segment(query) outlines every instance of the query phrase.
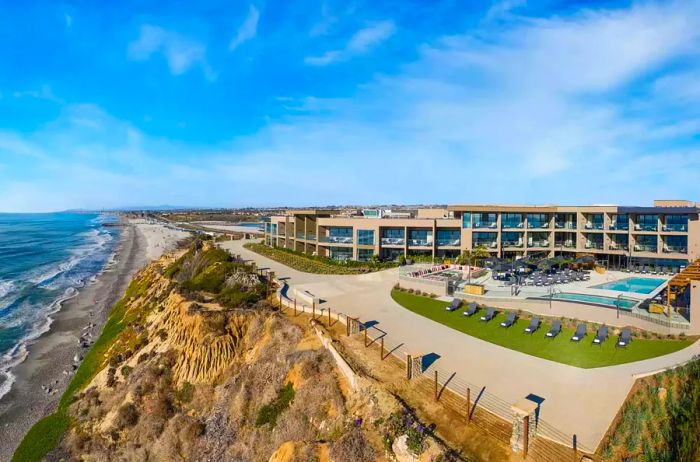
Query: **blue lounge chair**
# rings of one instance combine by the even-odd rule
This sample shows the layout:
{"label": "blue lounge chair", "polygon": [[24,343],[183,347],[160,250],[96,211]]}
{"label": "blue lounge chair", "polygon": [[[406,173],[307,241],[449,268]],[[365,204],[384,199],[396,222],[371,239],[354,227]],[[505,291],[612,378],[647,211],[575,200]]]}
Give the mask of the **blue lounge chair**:
{"label": "blue lounge chair", "polygon": [[493,319],[494,318],[496,313],[494,308],[488,308],[486,312],[480,319],[482,321],[487,322]]}
{"label": "blue lounge chair", "polygon": [[514,312],[510,312],[507,317],[506,320],[500,323],[500,326],[506,328],[510,327],[515,323],[516,313]]}
{"label": "blue lounge chair", "polygon": [[551,325],[550,329],[546,334],[546,338],[553,338],[557,336],[561,331],[561,321],[557,320],[554,320]]}
{"label": "blue lounge chair", "polygon": [[586,336],[586,325],[582,323],[578,325],[576,330],[574,334],[571,338],[571,342],[572,341],[578,342]]}
{"label": "blue lounge chair", "polygon": [[446,307],[446,310],[451,312],[457,310],[461,305],[461,300],[458,298],[454,298],[452,302],[449,306]]}
{"label": "blue lounge chair", "polygon": [[608,334],[608,330],[607,326],[604,325],[599,328],[597,334],[592,343],[598,345],[602,345],[602,344],[607,338]]}
{"label": "blue lounge chair", "polygon": [[531,320],[529,325],[525,328],[524,332],[528,334],[532,334],[533,333],[538,329],[540,324],[540,320],[539,316],[534,316]]}
{"label": "blue lounge chair", "polygon": [[631,329],[627,328],[624,328],[621,333],[619,338],[616,344],[617,347],[627,347],[631,341]]}
{"label": "blue lounge chair", "polygon": [[471,302],[469,305],[468,309],[464,311],[464,315],[469,317],[475,314],[478,310],[478,306],[475,302]]}

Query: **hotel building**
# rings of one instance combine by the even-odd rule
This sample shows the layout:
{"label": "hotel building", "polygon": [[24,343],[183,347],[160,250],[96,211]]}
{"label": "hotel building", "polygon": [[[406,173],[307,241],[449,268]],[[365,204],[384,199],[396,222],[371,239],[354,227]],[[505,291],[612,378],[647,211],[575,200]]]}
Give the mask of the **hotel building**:
{"label": "hotel building", "polygon": [[700,257],[700,204],[687,201],[656,200],[651,207],[600,205],[583,206],[453,205],[440,209],[419,209],[411,214],[387,214],[366,212],[362,217],[341,216],[338,210],[303,210],[293,211],[284,216],[273,216],[265,228],[264,242],[268,245],[282,247],[335,259],[370,260],[375,254],[384,259],[394,259],[402,254],[408,257],[415,255],[451,258],[482,245],[491,255],[504,258],[518,258],[531,255],[548,256],[562,255],[567,256],[592,255],[599,261],[615,268],[631,264],[682,267]]}

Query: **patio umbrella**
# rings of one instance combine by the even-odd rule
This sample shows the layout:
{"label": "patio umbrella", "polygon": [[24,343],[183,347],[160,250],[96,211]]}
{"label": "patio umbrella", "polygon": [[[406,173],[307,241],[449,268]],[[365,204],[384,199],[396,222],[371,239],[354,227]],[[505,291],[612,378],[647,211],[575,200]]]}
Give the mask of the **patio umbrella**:
{"label": "patio umbrella", "polygon": [[580,257],[575,260],[574,263],[581,264],[586,264],[593,263],[595,260],[593,256],[589,255],[585,255],[585,256]]}
{"label": "patio umbrella", "polygon": [[499,258],[494,256],[493,257],[489,257],[484,260],[484,263],[486,267],[493,267],[497,265],[503,261]]}

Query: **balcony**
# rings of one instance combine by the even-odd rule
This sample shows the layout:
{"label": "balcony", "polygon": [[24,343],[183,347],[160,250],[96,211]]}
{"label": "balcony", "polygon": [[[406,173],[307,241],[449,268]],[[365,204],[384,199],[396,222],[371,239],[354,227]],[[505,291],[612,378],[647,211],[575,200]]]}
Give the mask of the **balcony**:
{"label": "balcony", "polygon": [[686,246],[674,245],[670,245],[664,244],[663,248],[663,252],[666,253],[674,253],[687,254],[687,248]]}
{"label": "balcony", "polygon": [[353,244],[353,238],[345,236],[322,236],[319,238],[319,242],[325,243],[340,244]]}
{"label": "balcony", "polygon": [[557,229],[569,229],[574,230],[578,227],[576,222],[555,222],[553,226]]}
{"label": "balcony", "polygon": [[304,239],[306,238],[304,233],[296,233],[296,238],[299,239]]}
{"label": "balcony", "polygon": [[602,230],[605,228],[604,227],[603,223],[589,222],[588,222],[584,224],[584,229],[589,230]]}
{"label": "balcony", "polygon": [[634,251],[639,252],[646,252],[657,253],[657,246],[655,245],[638,244],[634,245]]}
{"label": "balcony", "polygon": [[510,247],[522,248],[524,245],[522,241],[521,240],[519,241],[504,241],[502,242],[502,246],[503,248]]}
{"label": "balcony", "polygon": [[497,246],[497,241],[493,240],[478,240],[480,241],[475,241],[473,242],[473,246],[474,248],[479,247],[484,247],[490,249],[496,249],[498,245]]}
{"label": "balcony", "polygon": [[316,241],[316,235],[314,234],[307,233],[306,236],[306,240],[309,241]]}
{"label": "balcony", "polygon": [[405,245],[406,241],[404,238],[390,237],[382,237],[381,240],[381,244],[385,246],[401,246]]}
{"label": "balcony", "polygon": [[497,222],[493,221],[494,222],[476,222],[473,227],[473,228],[478,229],[497,229]]}
{"label": "balcony", "polygon": [[637,231],[656,232],[658,228],[659,227],[655,224],[635,224],[634,228],[636,232]]}
{"label": "balcony", "polygon": [[575,244],[573,240],[568,240],[564,241],[559,241],[555,242],[555,247],[558,248],[574,248]]}
{"label": "balcony", "polygon": [[609,245],[609,250],[620,251],[625,251],[629,250],[629,247],[627,243],[620,243],[612,241],[611,241]]}
{"label": "balcony", "polygon": [[528,221],[528,229],[545,229],[549,228],[549,222],[547,221],[542,221],[536,220],[538,221]]}
{"label": "balcony", "polygon": [[549,247],[549,241],[545,239],[546,240],[535,240],[528,242],[528,247],[533,247],[538,248]]}
{"label": "balcony", "polygon": [[408,242],[409,246],[424,247],[432,247],[433,243],[433,241],[432,240],[424,239],[409,239]]}
{"label": "balcony", "polygon": [[454,247],[459,247],[460,245],[460,239],[442,239],[438,238],[436,241],[438,247],[445,247],[449,246]]}
{"label": "balcony", "polygon": [[619,223],[613,222],[609,225],[609,229],[611,230],[628,231],[629,229],[629,223]]}
{"label": "balcony", "polygon": [[520,229],[524,228],[524,223],[522,222],[504,222],[502,225],[502,229]]}
{"label": "balcony", "polygon": [[586,249],[603,250],[603,243],[601,242],[597,242],[587,241],[584,246],[585,248]]}
{"label": "balcony", "polygon": [[687,232],[687,225],[685,224],[667,224],[662,226],[662,231],[667,232]]}

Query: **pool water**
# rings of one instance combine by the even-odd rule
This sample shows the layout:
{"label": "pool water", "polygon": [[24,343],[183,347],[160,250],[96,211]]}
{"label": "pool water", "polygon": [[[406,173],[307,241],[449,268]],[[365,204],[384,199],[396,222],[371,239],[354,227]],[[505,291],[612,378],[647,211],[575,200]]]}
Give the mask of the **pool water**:
{"label": "pool water", "polygon": [[[594,295],[562,292],[564,293],[555,293],[552,297],[555,300],[561,300],[597,304],[615,308],[619,305],[620,309],[631,310],[638,302],[638,300],[623,298],[618,298]],[[541,297],[548,300],[550,297]]]}
{"label": "pool water", "polygon": [[665,282],[665,279],[653,278],[643,278],[634,277],[592,286],[591,288],[617,291],[624,292],[630,292],[642,294],[648,294],[652,292]]}

